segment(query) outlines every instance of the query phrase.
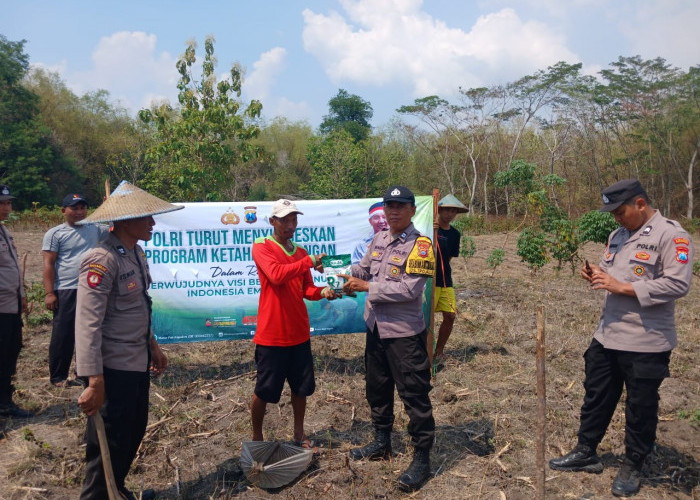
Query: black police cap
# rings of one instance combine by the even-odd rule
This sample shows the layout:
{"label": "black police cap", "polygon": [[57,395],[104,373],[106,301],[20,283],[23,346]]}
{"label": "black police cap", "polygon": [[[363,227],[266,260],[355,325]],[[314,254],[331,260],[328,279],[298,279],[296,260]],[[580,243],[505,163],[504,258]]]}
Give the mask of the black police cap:
{"label": "black police cap", "polygon": [[613,211],[627,201],[638,195],[647,195],[641,184],[637,179],[624,179],[604,189],[601,194],[602,194],[603,205],[600,209],[601,212],[609,212]]}
{"label": "black police cap", "polygon": [[0,201],[8,201],[15,198],[16,197],[12,196],[10,190],[8,186],[3,184],[0,184]]}
{"label": "black police cap", "polygon": [[389,188],[385,193],[383,199],[384,203],[388,202],[393,201],[404,203],[409,203],[415,206],[415,197],[412,191],[404,186],[397,185]]}

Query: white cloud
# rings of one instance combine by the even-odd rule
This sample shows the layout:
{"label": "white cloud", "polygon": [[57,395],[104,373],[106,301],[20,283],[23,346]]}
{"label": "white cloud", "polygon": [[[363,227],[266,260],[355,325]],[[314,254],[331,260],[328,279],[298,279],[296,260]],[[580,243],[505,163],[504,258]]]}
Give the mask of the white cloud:
{"label": "white cloud", "polygon": [[644,59],[662,57],[670,63],[685,68],[694,65],[700,64],[700,46],[697,42],[697,21],[700,17],[700,3],[694,0],[666,0],[662,2],[647,0],[634,3],[634,8],[620,16],[620,28],[632,45],[633,54],[639,54]]}
{"label": "white cloud", "polygon": [[154,99],[160,101],[167,99],[173,103],[177,100],[177,81],[179,76],[175,67],[176,59],[167,52],[156,53],[157,36],[141,32],[129,32],[121,31],[101,38],[92,53],[92,67],[85,71],[71,71],[68,64],[62,64],[59,72],[70,89],[78,95],[99,89],[109,89],[111,99],[133,111],[149,106]]}
{"label": "white cloud", "polygon": [[260,100],[264,103],[267,99],[277,76],[282,73],[285,67],[286,50],[280,47],[276,47],[260,55],[262,56],[253,64],[253,69],[249,76],[246,77],[243,87],[246,92],[251,98]]}
{"label": "white cloud", "polygon": [[245,78],[243,86],[243,93],[245,100],[252,99],[258,99],[263,105],[263,115],[271,119],[282,115],[292,121],[305,120],[312,114],[309,105],[306,101],[295,102],[285,97],[279,97],[274,89],[277,79],[286,69],[287,50],[281,47],[275,47],[261,55],[252,67],[252,71]]}
{"label": "white cloud", "polygon": [[560,61],[577,62],[579,58],[565,47],[565,37],[539,22],[521,20],[513,9],[505,8],[497,12],[479,17],[469,32],[453,28],[421,11],[422,0],[341,0],[346,17],[334,11],[327,15],[317,14],[308,9],[303,12],[305,24],[303,34],[304,48],[319,60],[331,80],[338,86],[346,81],[381,87],[392,85],[410,86],[414,98],[431,94],[452,95],[461,87],[472,87],[517,78]]}

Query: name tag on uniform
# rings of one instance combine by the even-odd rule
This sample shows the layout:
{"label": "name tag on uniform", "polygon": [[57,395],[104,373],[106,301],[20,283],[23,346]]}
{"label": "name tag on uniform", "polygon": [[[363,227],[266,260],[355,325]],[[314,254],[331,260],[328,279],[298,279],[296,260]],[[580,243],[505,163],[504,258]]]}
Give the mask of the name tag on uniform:
{"label": "name tag on uniform", "polygon": [[433,276],[435,272],[435,258],[431,240],[428,237],[423,236],[418,237],[406,261],[406,272],[409,274],[414,274],[428,276]]}

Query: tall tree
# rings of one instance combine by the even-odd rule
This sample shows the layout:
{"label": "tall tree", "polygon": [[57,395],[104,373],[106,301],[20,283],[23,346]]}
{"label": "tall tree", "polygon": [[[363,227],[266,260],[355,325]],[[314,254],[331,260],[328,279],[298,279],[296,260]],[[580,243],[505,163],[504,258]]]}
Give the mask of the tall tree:
{"label": "tall tree", "polygon": [[259,136],[255,141],[266,153],[252,163],[251,167],[255,174],[254,180],[247,198],[252,201],[268,199],[276,199],[281,197],[294,198],[301,196],[300,191],[301,186],[310,180],[310,167],[307,155],[307,146],[310,139],[313,135],[311,126],[306,122],[291,122],[284,118],[277,118],[269,124],[263,127]]}
{"label": "tall tree", "polygon": [[312,137],[309,144],[307,155],[311,168],[311,174],[309,183],[303,187],[311,197],[340,199],[363,197],[363,177],[365,161],[365,149],[362,143],[357,143],[348,131],[340,130],[327,137]]}
{"label": "tall tree", "polygon": [[51,129],[52,139],[70,159],[75,166],[76,174],[64,173],[68,178],[63,180],[58,199],[62,199],[65,190],[81,190],[92,202],[99,202],[104,194],[104,179],[110,176],[115,183],[124,179],[139,184],[144,175],[143,160],[148,143],[144,134],[153,135],[141,122],[128,115],[127,110],[111,104],[109,93],[105,90],[92,91],[80,96],[73,93],[60,78],[58,74],[47,72],[41,69],[33,69],[26,80],[26,85],[39,96],[39,108],[42,122]]}
{"label": "tall tree", "polygon": [[345,89],[340,89],[336,95],[329,100],[329,114],[325,116],[319,128],[322,134],[327,135],[340,130],[344,130],[351,135],[355,142],[363,141],[370,135],[371,129],[369,122],[373,115],[373,110],[371,104],[355,94],[349,94]]}
{"label": "tall tree", "polygon": [[28,208],[34,202],[46,205],[54,204],[57,198],[52,189],[62,170],[70,170],[70,166],[60,152],[51,141],[50,130],[41,123],[39,116],[37,95],[23,85],[23,80],[27,73],[29,65],[29,57],[24,51],[25,41],[12,42],[0,34],[0,181],[11,186],[17,197],[15,204],[18,209]]}
{"label": "tall tree", "polygon": [[162,196],[181,201],[213,201],[238,198],[242,193],[242,165],[261,154],[261,149],[251,141],[261,132],[256,122],[262,110],[262,104],[254,99],[243,110],[239,101],[243,81],[241,68],[234,64],[230,71],[230,79],[217,80],[215,73],[214,38],[210,36],[205,39],[205,52],[201,78],[198,82],[191,73],[195,62],[196,41],[190,41],[176,66],[180,76],[178,84],[180,109],[174,110],[168,105],[140,111],[139,116],[145,123],[152,124],[157,131],[158,143],[150,151],[149,157],[157,164],[145,183],[148,188]]}

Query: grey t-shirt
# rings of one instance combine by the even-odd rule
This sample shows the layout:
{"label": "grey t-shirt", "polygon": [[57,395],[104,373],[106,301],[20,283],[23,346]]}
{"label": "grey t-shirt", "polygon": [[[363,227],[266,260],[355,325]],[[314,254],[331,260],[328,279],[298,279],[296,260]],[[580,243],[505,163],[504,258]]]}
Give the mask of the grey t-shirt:
{"label": "grey t-shirt", "polygon": [[86,251],[95,247],[97,243],[105,239],[109,232],[109,226],[91,224],[71,226],[67,222],[48,230],[43,239],[42,251],[49,251],[58,253],[55,268],[55,276],[54,289],[77,289],[81,261]]}

